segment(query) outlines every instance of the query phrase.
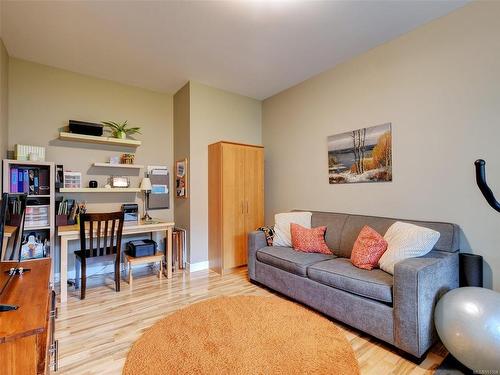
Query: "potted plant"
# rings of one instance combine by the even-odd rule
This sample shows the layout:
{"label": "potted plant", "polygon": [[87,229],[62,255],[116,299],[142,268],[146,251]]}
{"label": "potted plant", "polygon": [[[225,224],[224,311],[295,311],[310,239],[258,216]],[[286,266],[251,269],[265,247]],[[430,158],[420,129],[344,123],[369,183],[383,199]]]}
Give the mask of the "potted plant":
{"label": "potted plant", "polygon": [[102,121],[102,124],[107,127],[112,131],[112,136],[119,139],[126,139],[128,134],[129,135],[136,134],[141,134],[140,132],[140,128],[138,127],[128,127],[127,122],[127,120],[122,123],[120,123],[109,121]]}

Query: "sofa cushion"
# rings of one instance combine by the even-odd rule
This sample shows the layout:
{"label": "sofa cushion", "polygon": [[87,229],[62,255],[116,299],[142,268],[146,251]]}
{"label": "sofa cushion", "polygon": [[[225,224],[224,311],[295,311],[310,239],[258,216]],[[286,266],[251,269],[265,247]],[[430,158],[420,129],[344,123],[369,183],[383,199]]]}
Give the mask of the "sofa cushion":
{"label": "sofa cushion", "polygon": [[377,268],[379,259],[387,249],[387,241],[377,232],[372,228],[368,226],[364,226],[354,244],[351,256],[351,263],[355,266],[359,268],[370,270]]}
{"label": "sofa cushion", "polygon": [[[353,215],[349,215],[341,232],[340,244],[338,248],[334,248],[337,256],[344,257],[350,257],[353,246],[356,239],[362,228],[366,225],[370,226],[379,233],[384,235],[390,226],[397,221],[405,222],[428,228],[440,232],[440,237],[434,247],[435,250],[454,252],[459,249],[459,230],[457,225],[448,223],[404,220],[371,216]],[[313,225],[317,225],[314,220],[316,213],[313,211]]]}
{"label": "sofa cushion", "polygon": [[319,227],[315,228],[305,228],[298,224],[292,223],[290,225],[292,244],[293,249],[299,251],[309,253],[315,253],[332,254],[332,251],[328,247],[325,242],[325,238],[326,226]]}
{"label": "sofa cushion", "polygon": [[309,266],[307,272],[309,278],[320,283],[355,294],[391,304],[393,300],[392,296],[393,276],[379,269],[371,270],[360,269],[352,265],[349,259],[341,258],[336,258]]}
{"label": "sofa cushion", "polygon": [[257,251],[256,256],[258,260],[262,262],[300,276],[307,277],[307,267],[316,263],[335,258],[335,255],[330,255],[318,253],[308,253],[296,251],[291,248],[278,246],[279,247],[272,246],[268,246]]}

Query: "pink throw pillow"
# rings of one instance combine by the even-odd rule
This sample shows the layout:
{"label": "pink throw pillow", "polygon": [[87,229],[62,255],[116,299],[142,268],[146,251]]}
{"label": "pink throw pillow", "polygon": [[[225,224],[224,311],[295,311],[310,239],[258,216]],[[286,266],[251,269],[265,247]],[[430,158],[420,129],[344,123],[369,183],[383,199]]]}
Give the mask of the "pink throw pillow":
{"label": "pink throw pillow", "polygon": [[332,254],[325,242],[325,234],[327,227],[323,226],[315,228],[306,228],[298,224],[291,223],[290,226],[292,245],[295,250],[310,253],[315,253]]}
{"label": "pink throw pillow", "polygon": [[351,255],[351,261],[354,266],[364,269],[371,270],[378,266],[378,261],[387,249],[388,243],[380,234],[370,227],[365,225],[359,234],[354,244]]}

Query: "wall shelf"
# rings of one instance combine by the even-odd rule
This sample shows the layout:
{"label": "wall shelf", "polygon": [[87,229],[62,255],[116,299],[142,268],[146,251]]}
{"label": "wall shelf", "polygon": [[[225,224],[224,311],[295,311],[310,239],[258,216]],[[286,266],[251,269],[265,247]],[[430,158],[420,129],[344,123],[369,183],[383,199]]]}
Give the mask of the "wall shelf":
{"label": "wall shelf", "polygon": [[61,193],[137,193],[141,192],[140,188],[60,188],[59,191]]}
{"label": "wall shelf", "polygon": [[104,163],[100,163],[96,162],[92,164],[94,165],[92,166],[99,167],[120,168],[137,169],[141,169],[145,167],[143,165],[129,164],[118,164]]}
{"label": "wall shelf", "polygon": [[59,132],[59,139],[67,141],[80,142],[98,144],[111,145],[129,147],[138,147],[141,145],[141,141],[129,139],[120,139],[111,137],[86,135],[74,133],[66,132]]}
{"label": "wall shelf", "polygon": [[47,229],[51,229],[50,225],[44,225],[40,226],[25,226],[24,229],[26,231],[42,230]]}

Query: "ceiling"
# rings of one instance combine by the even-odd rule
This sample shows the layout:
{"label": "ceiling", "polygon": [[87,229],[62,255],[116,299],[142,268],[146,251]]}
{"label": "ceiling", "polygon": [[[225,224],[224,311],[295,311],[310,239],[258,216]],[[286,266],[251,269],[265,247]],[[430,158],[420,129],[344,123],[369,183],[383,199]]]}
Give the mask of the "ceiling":
{"label": "ceiling", "polygon": [[11,56],[84,74],[150,89],[174,93],[187,81],[191,80],[259,99],[266,98],[438,17],[445,15],[465,4],[467,0],[430,1],[414,0],[384,1],[280,1],[275,0],[247,1],[64,1],[1,1],[1,36]]}

